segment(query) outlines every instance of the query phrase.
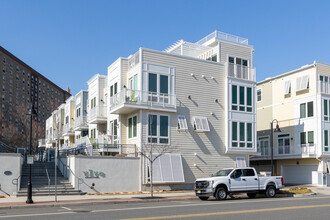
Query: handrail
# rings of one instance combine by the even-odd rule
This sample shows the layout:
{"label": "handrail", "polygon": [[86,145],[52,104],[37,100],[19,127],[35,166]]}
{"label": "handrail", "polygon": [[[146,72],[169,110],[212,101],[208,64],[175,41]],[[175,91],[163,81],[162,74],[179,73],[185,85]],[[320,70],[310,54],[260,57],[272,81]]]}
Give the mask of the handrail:
{"label": "handrail", "polygon": [[[16,178],[12,179],[12,184],[15,185],[16,185],[16,191],[18,194],[19,188],[18,182],[21,177],[21,175]],[[16,183],[13,182],[16,181]]]}
{"label": "handrail", "polygon": [[[84,180],[76,175],[71,169],[68,165],[66,165],[62,162],[60,158],[58,158],[60,162],[63,166],[63,173],[64,171],[64,167],[67,168],[69,168],[70,172],[71,174],[72,172],[72,175],[78,179],[78,190],[80,190],[80,186],[79,188],[80,184],[81,184],[83,183],[90,188],[92,188],[92,186],[90,186],[84,182]],[[66,175],[65,176],[66,178]]]}
{"label": "handrail", "polygon": [[50,179],[47,167],[45,163],[44,162],[45,170],[47,175],[48,181],[48,195],[50,195]]}

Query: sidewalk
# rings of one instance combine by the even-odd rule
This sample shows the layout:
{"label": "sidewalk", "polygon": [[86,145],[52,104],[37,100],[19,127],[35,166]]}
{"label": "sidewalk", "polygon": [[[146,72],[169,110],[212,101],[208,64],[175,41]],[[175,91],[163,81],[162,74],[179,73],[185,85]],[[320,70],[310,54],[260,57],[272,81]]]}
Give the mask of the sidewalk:
{"label": "sidewalk", "polygon": [[[72,204],[81,205],[87,204],[89,205],[106,203],[111,204],[121,203],[136,202],[153,202],[166,201],[189,200],[194,200],[198,199],[193,191],[180,191],[178,192],[174,191],[172,192],[158,193],[154,193],[154,199],[149,199],[150,195],[149,193],[135,194],[127,194],[105,195],[81,195],[59,196],[57,198],[57,203],[54,196],[35,196],[32,198],[35,204],[25,204],[26,197],[12,197],[0,198],[0,209],[9,208],[25,207],[62,206],[66,204],[74,205]],[[295,194],[294,197],[309,196],[313,195],[324,196],[330,196],[330,187],[323,187],[308,185],[300,185],[297,187],[303,187],[311,189],[313,192],[313,194]],[[282,189],[288,189],[295,186],[287,186]],[[237,195],[236,198],[241,196]]]}
{"label": "sidewalk", "polygon": [[12,197],[0,198],[0,209],[8,208],[27,207],[33,207],[50,206],[48,207],[57,206],[61,206],[67,204],[82,204],[80,205],[87,204],[91,205],[94,204],[110,203],[110,204],[134,202],[155,202],[164,201],[183,200],[187,200],[198,199],[193,191],[189,191],[183,192],[184,191],[177,192],[173,192],[159,193],[154,193],[154,199],[149,199],[150,193],[137,194],[103,195],[79,195],[61,196],[57,196],[57,203],[54,196],[35,196],[32,198],[34,202],[33,204],[26,204],[26,197]]}

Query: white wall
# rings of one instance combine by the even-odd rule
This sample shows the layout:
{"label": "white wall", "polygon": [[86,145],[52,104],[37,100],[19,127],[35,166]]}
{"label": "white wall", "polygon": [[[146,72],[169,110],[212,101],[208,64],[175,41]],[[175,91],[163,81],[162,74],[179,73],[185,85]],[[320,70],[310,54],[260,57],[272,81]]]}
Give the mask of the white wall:
{"label": "white wall", "polygon": [[[21,176],[21,172],[23,160],[21,154],[9,153],[1,153],[0,156],[0,185],[1,183],[0,195],[11,195],[15,192],[17,192],[17,185],[12,184],[13,180],[13,179],[17,178]],[[20,181],[18,181],[18,190],[20,187]],[[6,173],[6,171],[9,171],[6,176],[5,171]]]}
{"label": "white wall", "polygon": [[[132,192],[139,191],[139,178],[140,174],[139,167],[139,158],[135,158],[107,157],[97,157],[75,156],[71,156],[66,159],[62,158],[62,161],[70,166],[71,172],[68,168],[66,172],[72,185],[78,190],[78,182],[77,178],[82,178],[85,183],[79,184],[79,189],[85,192],[91,193],[100,192]],[[90,170],[99,172],[102,172],[104,175],[88,177],[83,173],[87,171],[90,176]],[[95,185],[94,190],[89,187],[94,183]],[[60,168],[63,174],[61,163],[58,163]],[[73,172],[75,176],[72,174]]]}

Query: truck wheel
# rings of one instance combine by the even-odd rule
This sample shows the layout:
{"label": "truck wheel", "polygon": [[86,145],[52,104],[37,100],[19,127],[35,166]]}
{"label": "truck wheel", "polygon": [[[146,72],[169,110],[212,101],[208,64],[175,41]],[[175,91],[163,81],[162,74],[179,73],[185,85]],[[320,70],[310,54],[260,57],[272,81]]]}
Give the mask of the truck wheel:
{"label": "truck wheel", "polygon": [[256,193],[247,193],[247,196],[250,198],[255,198],[256,197]]}
{"label": "truck wheel", "polygon": [[199,197],[199,199],[204,201],[208,200],[209,197]]}
{"label": "truck wheel", "polygon": [[266,190],[266,197],[271,198],[275,196],[276,192],[276,190],[274,186],[268,186]]}
{"label": "truck wheel", "polygon": [[223,187],[219,187],[216,192],[215,196],[217,200],[225,200],[227,196],[227,192],[225,188]]}

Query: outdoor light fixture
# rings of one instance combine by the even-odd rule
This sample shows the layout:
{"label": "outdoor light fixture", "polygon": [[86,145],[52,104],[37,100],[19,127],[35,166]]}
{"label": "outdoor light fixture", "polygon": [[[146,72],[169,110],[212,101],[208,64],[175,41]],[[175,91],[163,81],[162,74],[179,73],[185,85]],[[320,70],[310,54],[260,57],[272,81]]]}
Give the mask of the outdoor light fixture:
{"label": "outdoor light fixture", "polygon": [[205,75],[202,75],[202,78],[205,78]]}
{"label": "outdoor light fixture", "polygon": [[[274,173],[273,160],[273,133],[276,132],[281,132],[281,131],[278,124],[278,120],[276,119],[275,119],[270,123],[271,137],[270,143],[271,141],[271,173],[272,177]],[[273,129],[273,124],[276,120],[277,125],[276,123],[276,127],[274,131]]]}
{"label": "outdoor light fixture", "polygon": [[215,99],[215,102],[218,103],[218,99]]}
{"label": "outdoor light fixture", "polygon": [[[31,182],[32,176],[32,168],[33,158],[32,156],[32,161],[27,160],[27,162],[29,165],[29,180],[27,186],[28,186],[27,197],[26,203],[28,204],[32,204],[33,203],[32,196],[32,180]],[[29,152],[30,160],[31,160],[32,153],[31,155],[32,148],[32,123],[33,117],[37,115],[37,113],[34,108],[34,107],[33,103],[31,107],[28,112],[27,115],[30,116],[30,139]]]}
{"label": "outdoor light fixture", "polygon": [[191,99],[191,96],[189,94],[188,99]]}
{"label": "outdoor light fixture", "polygon": [[191,72],[191,76],[194,76],[193,72],[192,74]]}

